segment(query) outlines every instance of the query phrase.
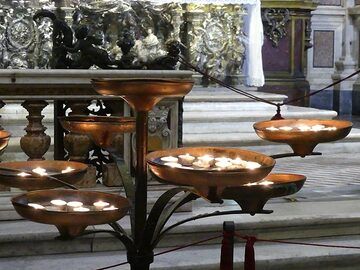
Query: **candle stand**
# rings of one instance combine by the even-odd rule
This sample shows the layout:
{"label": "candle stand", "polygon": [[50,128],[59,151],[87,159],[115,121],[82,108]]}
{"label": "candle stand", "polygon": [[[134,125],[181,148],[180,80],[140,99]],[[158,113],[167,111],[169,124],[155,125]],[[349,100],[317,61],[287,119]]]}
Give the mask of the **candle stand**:
{"label": "candle stand", "polygon": [[[123,183],[127,199],[120,196],[97,192],[70,190],[46,190],[32,191],[13,198],[12,202],[17,212],[25,218],[33,221],[55,225],[59,230],[63,238],[71,238],[87,234],[102,232],[110,233],[120,240],[126,246],[128,262],[132,270],[148,270],[153,260],[155,247],[168,231],[187,222],[208,217],[235,214],[268,214],[273,211],[263,209],[267,201],[271,198],[293,194],[301,189],[306,179],[304,175],[288,174],[269,174],[276,163],[274,158],[255,152],[235,148],[205,147],[182,148],[157,151],[148,154],[148,113],[161,99],[169,97],[182,97],[191,91],[194,81],[187,79],[145,79],[94,79],[93,84],[96,91],[103,95],[122,97],[135,112],[137,118],[125,117],[104,117],[72,116],[59,118],[62,126],[69,131],[88,135],[97,145],[110,152],[119,167],[122,161],[114,142],[117,134],[136,131],[136,167],[134,180],[125,177]],[[277,157],[312,155],[315,146],[320,143],[344,138],[350,131],[352,123],[329,120],[325,123],[318,119],[310,123],[302,120],[301,124],[316,126],[323,125],[318,133],[314,130],[291,132],[287,126],[296,127],[295,120],[281,120],[258,123],[253,126],[261,138],[289,144],[295,153],[279,155]],[[224,200],[232,200],[238,203],[242,210],[225,211],[199,215],[178,222],[166,228],[167,221],[179,207],[201,197],[212,203],[220,203]],[[169,183],[179,187],[171,188],[161,195],[147,216],[147,195],[148,167],[154,178],[161,182]],[[15,185],[16,181],[4,180],[3,175],[10,174],[13,178],[16,171],[25,169],[34,177],[28,162],[13,168],[5,163],[0,166],[0,183]],[[131,232],[126,232],[116,221],[124,216],[130,208]],[[85,231],[86,226],[109,223],[113,230]],[[33,185],[23,184],[23,189],[39,189],[50,188],[50,184],[42,186],[35,180]],[[47,177],[58,184],[54,178],[62,176]],[[81,207],[71,207],[80,203]],[[107,209],[108,203],[112,206]],[[57,204],[56,208],[51,204]]]}

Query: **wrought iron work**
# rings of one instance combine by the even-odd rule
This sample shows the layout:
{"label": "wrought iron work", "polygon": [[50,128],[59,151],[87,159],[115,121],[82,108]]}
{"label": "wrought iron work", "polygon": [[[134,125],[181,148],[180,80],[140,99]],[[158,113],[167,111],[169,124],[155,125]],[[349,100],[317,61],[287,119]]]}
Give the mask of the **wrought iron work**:
{"label": "wrought iron work", "polygon": [[287,9],[279,9],[269,8],[271,9],[266,9],[263,11],[264,31],[265,29],[264,34],[271,40],[273,47],[278,47],[279,43],[282,38],[286,37],[287,33],[287,28],[286,30],[289,20],[290,22],[290,11]]}

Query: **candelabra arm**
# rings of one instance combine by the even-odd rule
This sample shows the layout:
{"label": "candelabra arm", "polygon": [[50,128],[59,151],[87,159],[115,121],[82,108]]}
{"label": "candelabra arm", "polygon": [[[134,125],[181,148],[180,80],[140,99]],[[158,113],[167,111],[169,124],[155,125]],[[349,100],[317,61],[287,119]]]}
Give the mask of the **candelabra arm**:
{"label": "candelabra arm", "polygon": [[[240,210],[232,210],[230,211],[222,211],[224,212],[218,211],[214,211],[216,212],[202,214],[188,218],[173,224],[165,229],[160,233],[159,233],[157,237],[152,243],[152,248],[155,248],[159,241],[163,238],[166,233],[174,228],[191,221],[194,221],[200,219],[216,216],[230,215],[241,214],[249,214],[248,212]],[[258,214],[270,214],[274,211],[270,210],[262,210],[258,212],[256,213]]]}
{"label": "candelabra arm", "polygon": [[122,181],[126,195],[126,196],[133,204],[134,200],[134,196],[135,192],[134,184],[131,177],[126,171],[127,170],[126,166],[122,157],[115,153],[111,153],[111,156],[115,162],[120,175],[121,175]]}
{"label": "candelabra arm", "polygon": [[[153,240],[157,238],[157,236],[165,225],[171,216],[178,208],[187,203],[200,197],[193,193],[186,188],[182,188],[174,188],[167,191],[161,195],[154,205],[148,217],[144,231],[143,239],[142,243],[142,247],[146,247],[150,245]],[[184,194],[176,200],[176,201],[169,205],[170,200],[172,199],[181,192],[184,192]]]}
{"label": "candelabra arm", "polygon": [[126,231],[116,222],[111,223],[107,224],[112,227],[115,232],[120,233],[124,235],[127,235]]}
{"label": "candelabra arm", "polygon": [[86,231],[84,232],[80,235],[78,236],[84,236],[92,234],[105,233],[111,234],[112,235],[121,241],[124,245],[127,251],[135,251],[135,248],[133,240],[128,236],[127,235],[117,231],[107,230],[93,230],[89,231]]}
{"label": "candelabra arm", "polygon": [[[299,157],[300,155],[293,153],[285,153],[283,154],[279,154],[271,155],[270,157],[274,158],[272,159],[277,159],[289,157]],[[320,152],[314,152],[312,153],[306,156],[315,156],[322,155],[322,153]]]}

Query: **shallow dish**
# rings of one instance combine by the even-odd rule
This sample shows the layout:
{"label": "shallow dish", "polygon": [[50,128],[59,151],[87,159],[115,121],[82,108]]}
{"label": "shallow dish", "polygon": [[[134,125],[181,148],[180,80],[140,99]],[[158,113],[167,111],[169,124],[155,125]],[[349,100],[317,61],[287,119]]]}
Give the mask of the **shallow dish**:
{"label": "shallow dish", "polygon": [[[188,148],[182,148],[165,150],[153,152],[147,155],[147,161],[151,172],[157,177],[160,182],[193,187],[201,196],[206,198],[213,202],[221,201],[221,195],[225,187],[238,187],[250,182],[256,182],[267,176],[271,171],[275,164],[275,160],[263,154],[251,151],[235,148],[209,147],[190,147]],[[210,155],[216,157],[228,157],[233,159],[242,158],[243,160],[256,162],[261,164],[261,167],[254,169],[215,170],[179,168],[174,168],[163,164],[160,157],[185,155],[186,153],[196,157],[206,155]]]}
{"label": "shallow dish", "polygon": [[[63,238],[72,238],[79,235],[85,230],[87,226],[92,225],[105,224],[114,222],[125,216],[130,207],[129,201],[125,198],[121,196],[102,192],[71,190],[40,190],[26,193],[15,197],[11,200],[14,207],[18,214],[26,219],[40,223],[55,225]],[[58,198],[67,202],[74,201],[79,201],[84,203],[84,205],[91,205],[95,202],[100,201],[107,202],[118,209],[115,210],[79,212],[71,211],[59,211],[43,209],[36,209],[27,203],[31,203],[43,205],[47,205],[52,200],[58,200]]]}
{"label": "shallow dish", "polygon": [[[40,174],[38,177],[33,175],[23,176],[17,175],[22,172],[32,172],[33,169],[39,168],[45,169],[49,175],[72,185],[80,181],[87,171],[88,165],[78,162],[70,161],[48,160],[44,160],[42,161],[30,161],[8,162],[0,163],[0,184],[11,187],[19,188],[25,190],[29,190],[50,189],[64,186],[63,184],[42,176]],[[61,172],[69,167],[75,170],[64,173]]]}
{"label": "shallow dish", "polygon": [[[339,140],[344,138],[348,135],[352,128],[352,123],[348,121],[338,120],[304,119],[286,119],[282,120],[275,120],[258,122],[254,124],[254,128],[258,136],[262,139],[275,142],[288,144],[293,150],[296,155],[303,157],[312,153],[317,144]],[[283,130],[268,130],[272,128],[278,129],[280,127],[290,127],[292,128],[302,126],[315,126],[320,125],[327,127],[333,127],[337,129],[333,130],[303,131],[296,129],[298,128],[289,131]]]}

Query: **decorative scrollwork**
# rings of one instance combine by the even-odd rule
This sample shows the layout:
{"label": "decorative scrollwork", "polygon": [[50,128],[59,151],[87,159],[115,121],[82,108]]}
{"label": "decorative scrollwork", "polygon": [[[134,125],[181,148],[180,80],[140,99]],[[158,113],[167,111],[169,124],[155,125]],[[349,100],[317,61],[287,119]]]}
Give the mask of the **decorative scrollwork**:
{"label": "decorative scrollwork", "polygon": [[265,9],[263,13],[264,28],[265,28],[264,34],[271,40],[273,47],[278,47],[279,43],[282,38],[286,37],[287,33],[287,28],[286,30],[289,20],[290,22],[290,11],[287,9],[276,9],[273,8],[269,9]]}
{"label": "decorative scrollwork", "polygon": [[188,32],[188,41],[190,60],[195,63],[209,74],[220,79],[224,79],[229,76],[240,75],[245,53],[245,43],[246,37],[242,30],[243,22],[243,16],[246,13],[244,7],[237,5],[230,6],[204,5],[188,5],[188,10],[189,16],[192,16],[190,28]]}

